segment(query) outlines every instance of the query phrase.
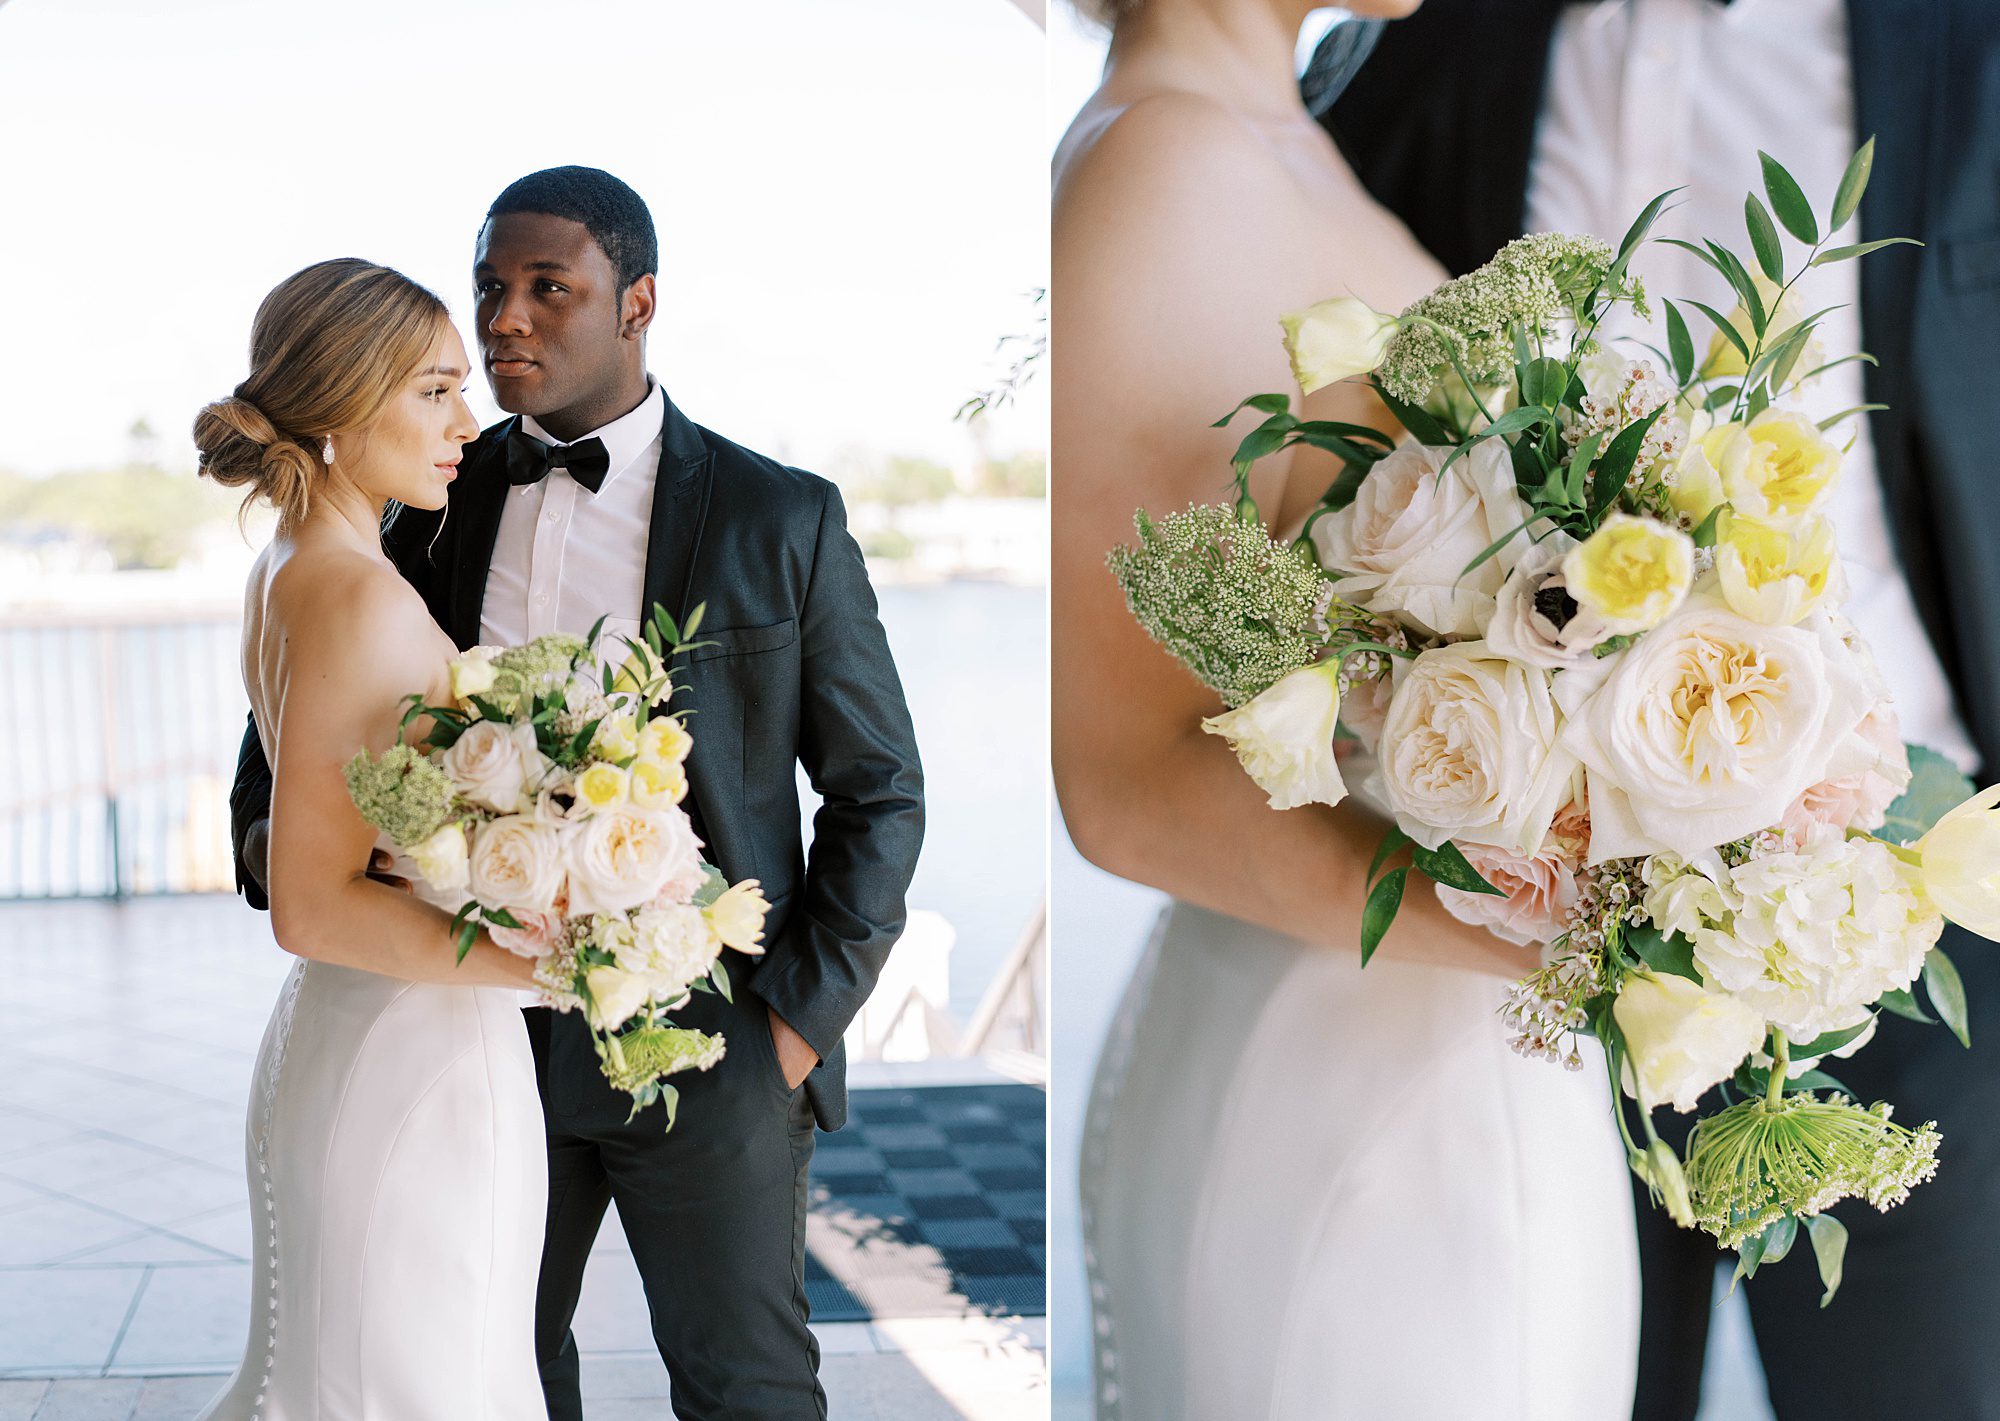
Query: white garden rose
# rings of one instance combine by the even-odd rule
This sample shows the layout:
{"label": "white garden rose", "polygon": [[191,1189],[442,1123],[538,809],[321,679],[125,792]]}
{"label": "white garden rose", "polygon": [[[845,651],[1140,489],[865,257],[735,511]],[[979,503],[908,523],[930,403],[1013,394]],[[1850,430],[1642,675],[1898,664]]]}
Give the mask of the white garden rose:
{"label": "white garden rose", "polygon": [[589,995],[585,1019],[598,1030],[614,1031],[623,1026],[646,1002],[652,992],[645,976],[616,966],[593,966],[586,971],[584,979]]}
{"label": "white garden rose", "polygon": [[1203,731],[1226,737],[1246,772],[1267,792],[1270,808],[1287,809],[1311,803],[1338,804],[1347,793],[1334,753],[1334,735],[1339,712],[1338,663],[1331,659],[1292,671],[1242,707],[1201,721]]}
{"label": "white garden rose", "polygon": [[567,835],[567,853],[572,913],[617,913],[654,899],[665,883],[687,873],[691,867],[699,873],[699,846],[686,815],[677,809],[659,813],[622,805],[599,811]]}
{"label": "white garden rose", "polygon": [[1372,468],[1351,504],[1316,521],[1311,534],[1321,564],[1336,575],[1335,595],[1406,623],[1423,633],[1454,637],[1478,637],[1493,614],[1495,596],[1529,540],[1523,531],[1470,573],[1466,567],[1504,535],[1521,528],[1529,514],[1518,496],[1504,440],[1482,441],[1438,478],[1453,450],[1407,442]]}
{"label": "white garden rose", "polygon": [[1563,568],[1567,555],[1580,545],[1572,536],[1555,529],[1523,553],[1496,595],[1496,606],[1484,638],[1491,651],[1528,665],[1555,670],[1595,663],[1594,647],[1614,635],[1602,618],[1580,606],[1567,590]]}
{"label": "white garden rose", "polygon": [[436,890],[453,890],[464,887],[468,880],[468,843],[462,824],[454,821],[442,826],[426,839],[410,848],[407,853],[426,882]]}
{"label": "white garden rose", "polygon": [[1430,849],[1448,839],[1490,845],[1527,858],[1538,853],[1558,811],[1577,798],[1577,760],[1560,745],[1561,723],[1545,672],[1495,655],[1484,642],[1465,642],[1431,650],[1397,664],[1397,678],[1371,791],[1390,807],[1404,833]]}
{"label": "white garden rose", "polygon": [[1855,730],[1874,704],[1865,665],[1823,615],[1815,613],[1797,627],[1760,625],[1735,614],[1713,593],[1711,578],[1663,623],[1625,651],[1558,676],[1554,693],[1567,720],[1562,744],[1586,766],[1593,827],[1590,862],[1669,850],[1685,858],[1772,826],[1803,789],[1847,769]]}
{"label": "white garden rose", "polygon": [[506,815],[523,810],[531,793],[531,777],[537,775],[544,761],[537,748],[533,726],[480,720],[469,726],[442,755],[442,767],[470,802]]}
{"label": "white garden rose", "polygon": [[1984,790],[1945,814],[1915,845],[1926,890],[1951,921],[1983,937],[2000,942],[2000,809],[2000,784]]}
{"label": "white garden rose", "polygon": [[474,832],[469,859],[468,889],[472,897],[489,906],[544,911],[552,907],[564,877],[561,839],[554,829],[527,816],[508,815],[483,824]]}
{"label": "white garden rose", "polygon": [[1791,1039],[1800,1042],[1860,1023],[1883,992],[1907,988],[1922,971],[1924,958],[1942,931],[1943,920],[1924,888],[1920,871],[1901,860],[1890,846],[1869,838],[1849,839],[1831,826],[1814,826],[1802,848],[1760,855],[1728,871],[1735,908],[1724,923],[1690,933],[1696,963],[1711,982],[1736,996]]}
{"label": "white garden rose", "polygon": [[1734,1073],[1738,1065],[1766,1040],[1766,1024],[1752,1008],[1728,993],[1712,991],[1681,976],[1640,972],[1628,976],[1613,1005],[1613,1014],[1627,1047],[1625,1087],[1648,1110],[1666,1104],[1683,1113],[1693,1110],[1702,1094]]}

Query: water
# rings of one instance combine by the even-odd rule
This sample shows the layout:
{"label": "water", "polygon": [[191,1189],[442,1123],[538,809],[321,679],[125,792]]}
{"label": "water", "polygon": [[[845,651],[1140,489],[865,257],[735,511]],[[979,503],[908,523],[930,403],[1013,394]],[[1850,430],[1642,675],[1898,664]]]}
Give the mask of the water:
{"label": "water", "polygon": [[[120,611],[107,625],[0,624],[0,897],[108,894],[113,889],[105,784],[118,784],[119,885],[128,892],[225,890],[231,887],[226,798],[246,712],[237,665],[237,627],[225,617],[160,617]],[[1043,891],[1047,709],[1043,589],[971,581],[880,588],[883,620],[904,681],[926,774],[929,828],[909,902],[944,915],[955,930],[950,1002],[952,1015],[963,1023],[1037,906]]]}

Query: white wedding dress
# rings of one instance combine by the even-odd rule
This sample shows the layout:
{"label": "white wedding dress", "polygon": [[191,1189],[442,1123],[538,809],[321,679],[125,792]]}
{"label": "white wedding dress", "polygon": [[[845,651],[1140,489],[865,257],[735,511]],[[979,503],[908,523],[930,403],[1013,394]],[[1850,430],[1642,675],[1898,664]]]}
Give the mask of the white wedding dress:
{"label": "white wedding dress", "polygon": [[[252,1313],[245,1357],[225,1391],[201,1415],[205,1421],[546,1421],[533,1340],[533,1311],[545,1219],[547,1164],[543,1119],[519,993],[503,988],[411,983],[318,961],[300,961],[282,988],[258,1056],[248,1109],[247,1148],[253,1239]],[[406,860],[396,871],[419,880]]]}
{"label": "white wedding dress", "polygon": [[1364,971],[1356,955],[1314,947],[1178,902],[1163,914],[1103,1050],[1087,1124],[1082,1187],[1095,1330],[1097,1416],[1104,1421],[1613,1421],[1629,1416],[1636,1373],[1639,1295],[1632,1201],[1602,1056],[1589,1041],[1581,1073],[1514,1055],[1498,1012],[1506,987],[1494,976],[1396,961],[1394,938]]}

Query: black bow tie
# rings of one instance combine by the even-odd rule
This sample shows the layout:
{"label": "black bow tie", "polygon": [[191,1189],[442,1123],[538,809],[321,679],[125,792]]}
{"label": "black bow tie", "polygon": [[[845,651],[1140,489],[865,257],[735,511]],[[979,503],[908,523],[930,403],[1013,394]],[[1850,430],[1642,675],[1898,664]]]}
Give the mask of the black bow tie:
{"label": "black bow tie", "polygon": [[565,468],[575,481],[594,494],[600,490],[608,473],[609,457],[603,440],[594,437],[571,444],[552,446],[518,429],[507,437],[505,463],[508,482],[513,485],[529,485],[543,480],[552,468]]}

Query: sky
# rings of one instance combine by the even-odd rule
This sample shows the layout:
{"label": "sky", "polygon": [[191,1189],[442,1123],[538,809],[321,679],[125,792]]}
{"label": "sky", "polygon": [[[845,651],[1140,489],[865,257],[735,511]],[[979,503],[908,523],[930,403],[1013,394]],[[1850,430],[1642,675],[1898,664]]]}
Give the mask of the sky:
{"label": "sky", "polygon": [[[649,200],[661,238],[661,304],[648,359],[678,404],[699,422],[791,462],[823,469],[864,450],[962,463],[971,447],[953,412],[1005,368],[995,342],[1034,325],[1031,291],[1047,283],[1047,99],[1043,34],[1008,0],[567,0],[560,5],[522,0],[0,0],[0,258],[11,281],[0,322],[0,469],[37,475],[122,461],[135,418],[159,430],[162,462],[192,468],[192,414],[243,378],[250,321],[263,294],[291,271],[337,254],[395,265],[444,296],[468,339],[471,246],[486,205],[512,178],[544,166],[578,162],[612,170]],[[987,428],[993,453],[1042,450],[1047,399],[1039,379]],[[483,421],[498,413],[478,378],[469,392]]]}

